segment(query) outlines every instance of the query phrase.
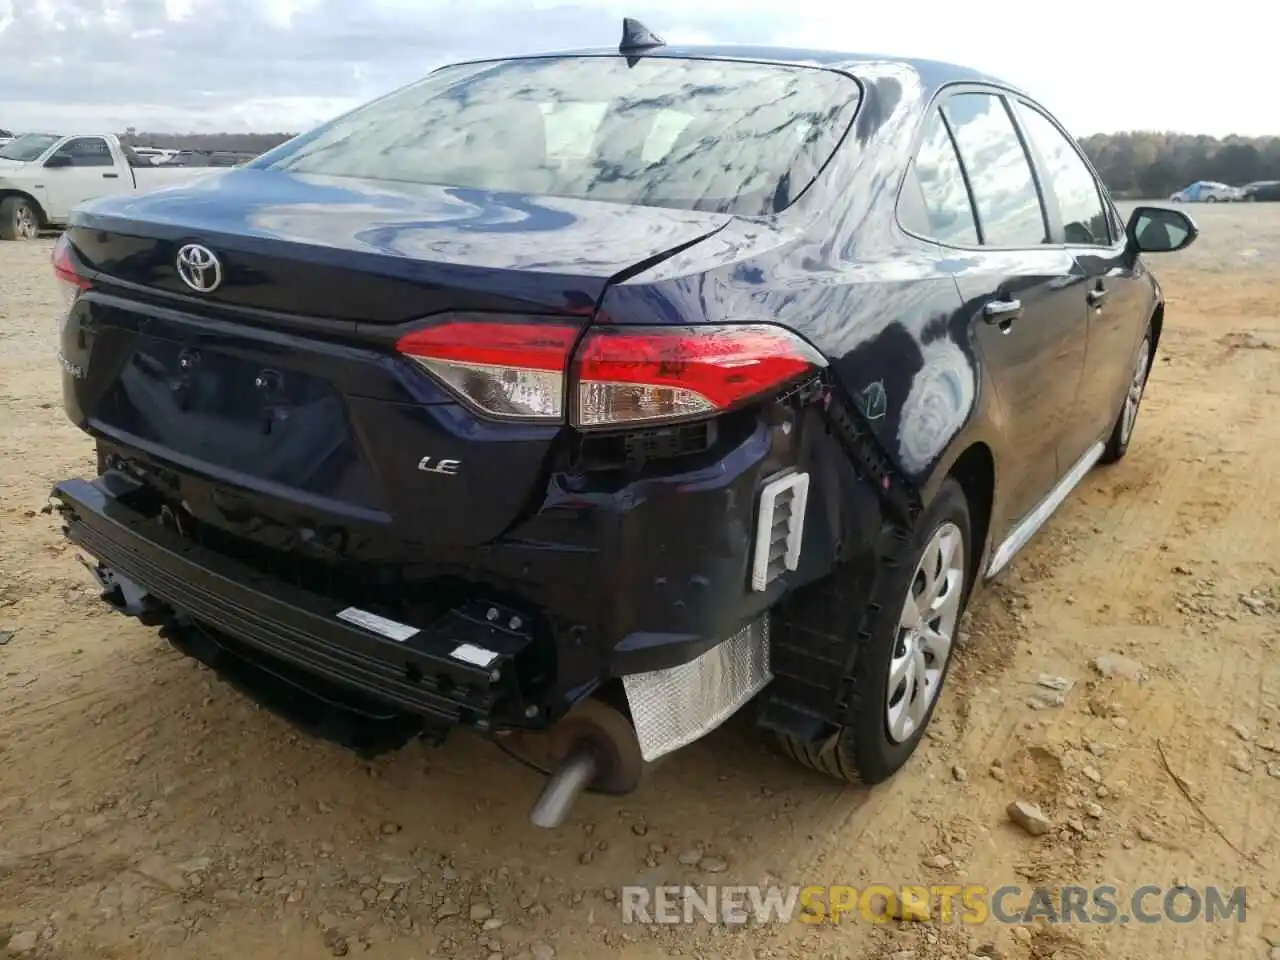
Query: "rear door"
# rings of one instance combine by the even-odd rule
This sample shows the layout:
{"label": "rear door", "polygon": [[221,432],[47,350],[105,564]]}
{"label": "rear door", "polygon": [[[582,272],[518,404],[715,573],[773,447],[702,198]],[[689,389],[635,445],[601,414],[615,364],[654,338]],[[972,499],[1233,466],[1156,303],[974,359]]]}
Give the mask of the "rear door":
{"label": "rear door", "polygon": [[1052,241],[1051,219],[1032,165],[1002,92],[980,88],[963,88],[942,100],[941,113],[962,167],[976,227],[977,242],[966,247],[957,277],[960,292],[972,312],[975,334],[999,403],[1007,445],[998,463],[1000,501],[993,521],[1001,535],[1035,508],[1069,465],[1059,462],[1058,450],[1076,403],[1086,347],[1086,318],[1081,305],[1087,280],[1072,255]]}
{"label": "rear door", "polygon": [[1065,429],[1059,451],[1064,466],[1076,461],[1111,428],[1118,414],[1123,393],[1130,380],[1141,339],[1154,305],[1152,288],[1142,264],[1131,252],[1117,213],[1077,145],[1048,114],[1023,99],[1015,102],[1015,111],[1038,168],[1058,211],[1053,224],[1055,242],[1063,243],[1087,279],[1079,304],[1088,326],[1087,354],[1079,403]]}
{"label": "rear door", "polygon": [[49,217],[57,222],[64,222],[72,209],[81,202],[94,198],[132,191],[132,181],[127,172],[120,169],[106,139],[102,137],[75,137],[65,142],[50,157],[66,158],[65,166],[46,166],[44,173],[46,180]]}

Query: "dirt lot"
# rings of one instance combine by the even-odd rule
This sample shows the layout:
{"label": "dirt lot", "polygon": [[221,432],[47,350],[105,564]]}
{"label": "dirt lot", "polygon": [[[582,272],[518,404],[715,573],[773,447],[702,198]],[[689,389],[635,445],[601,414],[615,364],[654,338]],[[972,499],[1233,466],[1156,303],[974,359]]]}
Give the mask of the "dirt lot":
{"label": "dirt lot", "polygon": [[[1203,236],[1188,253],[1156,262],[1170,299],[1162,350],[1128,460],[1094,475],[971,613],[966,647],[928,744],[896,780],[873,791],[838,788],[762,751],[742,721],[675,756],[641,792],[620,803],[589,796],[562,832],[538,832],[524,820],[540,781],[483,741],[460,735],[438,750],[412,746],[372,764],[299,735],[172,650],[153,631],[105,610],[43,506],[52,481],[91,470],[90,445],[64,421],[51,343],[57,303],[45,243],[0,246],[0,946],[48,957],[303,958],[349,953],[376,958],[718,957],[747,960],[793,957],[1037,958],[1275,957],[1264,938],[1280,920],[1280,649],[1280,207],[1197,208]],[[615,893],[623,883],[919,883],[963,881],[994,887],[1003,883],[1247,885],[1247,923],[1032,927],[943,923],[659,927],[623,925]],[[1039,802],[1060,829],[1034,839],[1007,822],[1006,804],[1020,797]],[[1094,660],[1113,653],[1138,662],[1141,673],[1100,677]],[[1061,706],[1036,681],[1043,673],[1075,681]]]}

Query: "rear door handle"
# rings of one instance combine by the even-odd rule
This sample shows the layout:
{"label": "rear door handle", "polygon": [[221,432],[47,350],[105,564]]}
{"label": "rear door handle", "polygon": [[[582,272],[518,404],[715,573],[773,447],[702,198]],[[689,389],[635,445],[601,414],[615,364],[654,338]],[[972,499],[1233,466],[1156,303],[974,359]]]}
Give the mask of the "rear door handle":
{"label": "rear door handle", "polygon": [[1022,310],[1022,305],[1019,299],[1014,298],[1006,300],[999,299],[988,302],[983,308],[983,316],[987,323],[1000,326],[1003,331],[1007,332],[1014,320],[1021,316]]}
{"label": "rear door handle", "polygon": [[1092,306],[1100,306],[1105,300],[1109,292],[1102,288],[1096,288],[1088,292],[1087,297],[1088,304]]}
{"label": "rear door handle", "polygon": [[120,176],[116,173],[102,173],[103,178],[111,179],[115,179]]}

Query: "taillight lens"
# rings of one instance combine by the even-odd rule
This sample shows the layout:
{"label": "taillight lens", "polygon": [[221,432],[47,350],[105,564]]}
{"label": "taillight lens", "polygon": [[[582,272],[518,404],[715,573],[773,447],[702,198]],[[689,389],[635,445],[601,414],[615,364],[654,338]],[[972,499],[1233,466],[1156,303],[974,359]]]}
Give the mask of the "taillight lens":
{"label": "taillight lens", "polygon": [[562,420],[564,415],[565,371],[580,328],[561,324],[529,322],[523,323],[451,321],[405,335],[397,344],[398,351],[410,357],[484,413],[500,418],[515,419]]}
{"label": "taillight lens", "polygon": [[589,427],[648,421],[683,419],[728,410],[751,398],[774,391],[827,365],[825,359],[808,343],[779,327],[746,324],[687,327],[611,327],[590,329],[575,356],[577,386],[574,424]]}
{"label": "taillight lens", "polygon": [[53,269],[67,307],[72,306],[79,294],[90,287],[90,281],[79,274],[77,267],[71,253],[71,243],[63,233],[56,242],[52,256]]}
{"label": "taillight lens", "polygon": [[481,412],[507,419],[564,420],[566,395],[571,394],[571,419],[576,426],[590,428],[686,419],[726,411],[750,399],[777,390],[826,366],[826,360],[806,341],[780,328],[767,325],[718,325],[675,327],[598,327],[589,329],[574,352],[581,328],[557,323],[469,321],[458,319],[408,334],[396,346]]}

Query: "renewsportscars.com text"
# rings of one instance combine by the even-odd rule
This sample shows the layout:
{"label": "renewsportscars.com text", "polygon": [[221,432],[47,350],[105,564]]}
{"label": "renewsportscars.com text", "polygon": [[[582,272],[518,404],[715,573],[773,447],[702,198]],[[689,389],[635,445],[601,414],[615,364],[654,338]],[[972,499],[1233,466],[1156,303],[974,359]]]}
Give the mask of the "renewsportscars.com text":
{"label": "renewsportscars.com text", "polygon": [[623,923],[654,924],[718,923],[723,924],[765,923],[882,922],[897,918],[968,924],[1025,924],[1037,921],[1053,924],[1128,924],[1245,922],[1247,892],[1242,888],[1143,885],[1126,892],[1112,885],[1044,887],[961,885],[871,885],[861,888],[843,885],[791,887],[736,886],[694,886],[622,887],[621,902]]}

